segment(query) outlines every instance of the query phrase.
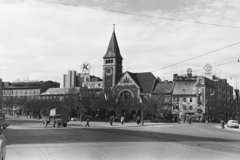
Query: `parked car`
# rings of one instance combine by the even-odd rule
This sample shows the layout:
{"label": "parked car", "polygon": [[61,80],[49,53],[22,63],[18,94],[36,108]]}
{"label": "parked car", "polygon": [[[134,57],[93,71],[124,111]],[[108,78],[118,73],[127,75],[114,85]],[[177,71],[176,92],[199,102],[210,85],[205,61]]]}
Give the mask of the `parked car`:
{"label": "parked car", "polygon": [[237,120],[229,120],[227,124],[227,127],[234,128],[238,128],[239,126],[239,124]]}
{"label": "parked car", "polygon": [[0,150],[1,148],[0,153],[0,158],[1,160],[5,160],[6,154],[6,140],[3,134],[1,128],[0,131]]}
{"label": "parked car", "polygon": [[4,113],[0,113],[0,126],[4,129],[5,129],[10,125],[9,122],[8,123],[5,119],[5,114]]}
{"label": "parked car", "polygon": [[71,120],[72,121],[76,121],[78,119],[76,117],[72,117]]}

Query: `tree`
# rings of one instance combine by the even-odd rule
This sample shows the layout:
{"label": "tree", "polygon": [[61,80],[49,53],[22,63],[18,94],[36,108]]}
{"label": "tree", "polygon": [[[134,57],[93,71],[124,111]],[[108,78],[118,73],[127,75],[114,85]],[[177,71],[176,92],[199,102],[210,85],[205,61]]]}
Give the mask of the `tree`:
{"label": "tree", "polygon": [[75,109],[79,106],[80,106],[79,96],[78,96],[76,88],[71,88],[67,91],[69,92],[63,96],[62,103],[63,107],[70,108],[68,109],[75,108]]}
{"label": "tree", "polygon": [[13,112],[13,108],[15,105],[16,97],[10,96],[8,97],[4,97],[3,100],[3,106],[5,106],[7,108],[11,109]]}

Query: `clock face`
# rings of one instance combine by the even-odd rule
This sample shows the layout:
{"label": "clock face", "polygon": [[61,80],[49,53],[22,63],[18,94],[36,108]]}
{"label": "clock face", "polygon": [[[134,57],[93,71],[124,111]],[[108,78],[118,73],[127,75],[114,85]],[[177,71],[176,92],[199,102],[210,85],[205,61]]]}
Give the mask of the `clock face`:
{"label": "clock face", "polygon": [[108,76],[112,75],[112,69],[111,68],[107,68],[106,71],[106,75]]}

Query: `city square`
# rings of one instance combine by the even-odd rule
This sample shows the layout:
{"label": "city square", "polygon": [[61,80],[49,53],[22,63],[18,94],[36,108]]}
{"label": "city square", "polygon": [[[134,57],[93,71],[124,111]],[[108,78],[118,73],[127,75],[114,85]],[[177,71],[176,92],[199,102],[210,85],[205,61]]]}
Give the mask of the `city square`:
{"label": "city square", "polygon": [[132,123],[126,123],[123,125],[118,122],[110,126],[109,122],[90,122],[90,128],[85,128],[85,122],[75,121],[70,122],[67,128],[55,128],[51,126],[45,128],[41,121],[36,119],[31,119],[24,117],[8,116],[7,120],[11,123],[10,127],[3,131],[7,140],[7,159],[12,160],[24,159],[31,160],[73,159],[110,159],[114,160],[127,159],[187,159],[207,159],[220,160],[218,159],[229,160],[237,159],[240,155],[239,151],[240,147],[240,130],[229,128],[221,129],[219,123],[194,123],[190,124],[186,123],[147,123],[143,126]]}
{"label": "city square", "polygon": [[0,150],[0,160],[107,160],[160,160],[237,160],[240,156],[240,105],[239,98],[240,56],[239,52],[240,48],[239,34],[240,28],[240,0],[221,1],[217,0],[81,0],[0,0],[0,7]]}

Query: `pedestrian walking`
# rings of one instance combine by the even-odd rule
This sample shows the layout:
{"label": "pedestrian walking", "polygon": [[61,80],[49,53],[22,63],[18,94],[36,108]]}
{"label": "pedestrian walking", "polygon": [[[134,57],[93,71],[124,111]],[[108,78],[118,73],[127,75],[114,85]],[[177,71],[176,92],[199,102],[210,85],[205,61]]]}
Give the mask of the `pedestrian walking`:
{"label": "pedestrian walking", "polygon": [[137,116],[137,125],[141,124],[140,123],[140,118],[141,117]]}
{"label": "pedestrian walking", "polygon": [[184,116],[184,124],[187,118],[187,116]]}
{"label": "pedestrian walking", "polygon": [[113,121],[113,116],[111,116],[110,119],[110,124],[112,127]]}
{"label": "pedestrian walking", "polygon": [[87,127],[87,126],[90,127],[89,122],[90,121],[88,116],[86,119],[86,126],[85,127]]}
{"label": "pedestrian walking", "polygon": [[124,123],[124,117],[122,115],[121,120],[122,126]]}
{"label": "pedestrian walking", "polygon": [[181,120],[180,116],[179,118],[178,116],[178,124],[180,124]]}
{"label": "pedestrian walking", "polygon": [[224,120],[221,120],[221,126],[223,130],[225,128],[225,124]]}
{"label": "pedestrian walking", "polygon": [[189,122],[190,125],[192,121],[192,118],[190,117],[188,122]]}

